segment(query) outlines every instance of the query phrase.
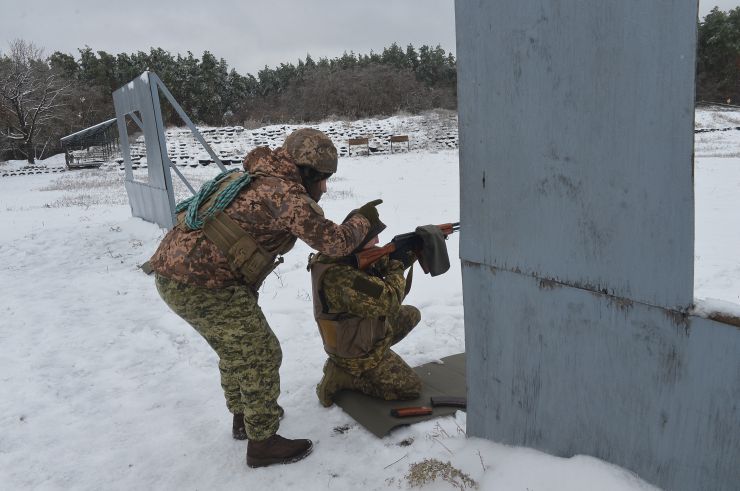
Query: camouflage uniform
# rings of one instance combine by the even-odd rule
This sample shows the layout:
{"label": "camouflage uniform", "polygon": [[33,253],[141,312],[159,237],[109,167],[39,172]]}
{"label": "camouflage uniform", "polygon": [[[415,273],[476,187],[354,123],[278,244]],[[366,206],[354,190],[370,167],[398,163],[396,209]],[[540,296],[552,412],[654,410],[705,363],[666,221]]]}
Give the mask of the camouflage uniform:
{"label": "camouflage uniform", "polygon": [[[298,169],[284,149],[273,151],[266,147],[258,147],[247,156],[244,163],[245,170],[254,176],[254,181],[224,210],[228,215],[255,238],[259,244],[271,253],[283,253],[292,248],[297,236],[317,251],[332,255],[347,255],[363,239],[369,228],[369,220],[357,214],[342,225],[338,225],[324,217],[321,208],[306,192]],[[230,267],[224,254],[198,230],[175,228],[166,235],[150,262],[152,269],[160,275],[183,283],[210,288],[221,288],[242,283],[241,279]]]}
{"label": "camouflage uniform", "polygon": [[[253,286],[246,285],[232,269],[223,253],[200,231],[177,227],[166,235],[149,263],[155,272],[158,291],[172,310],[194,327],[218,354],[222,385],[229,411],[236,414],[244,412],[247,436],[251,440],[262,441],[276,433],[279,422],[279,368],[282,357],[280,346],[257,303],[257,293]],[[357,214],[340,226],[325,218],[320,207],[306,192],[298,168],[284,148],[273,151],[265,146],[251,151],[244,161],[245,170],[254,176],[252,183],[240,192],[224,211],[271,254],[282,254],[291,249],[297,237],[323,253],[334,255],[349,254],[365,236],[370,225],[365,217]]]}
{"label": "camouflage uniform", "polygon": [[[320,254],[311,260],[312,277],[314,285],[315,314],[321,330],[321,316],[337,319],[337,330],[355,328],[355,321],[359,320],[360,331],[352,333],[349,340],[343,341],[341,332],[337,334],[335,346],[324,345],[330,358],[327,362],[350,376],[352,380],[347,387],[373,396],[389,400],[417,398],[421,388],[421,382],[418,376],[390,347],[403,339],[420,321],[420,312],[416,307],[401,304],[405,295],[406,280],[403,275],[403,263],[385,258],[378,262],[366,272],[342,263],[341,259],[334,259]],[[349,342],[352,346],[342,346]]]}
{"label": "camouflage uniform", "polygon": [[282,358],[280,344],[268,324],[258,304],[254,292],[247,286],[234,286],[217,289],[210,289],[177,282],[158,275],[156,279],[156,286],[161,296],[171,308],[201,334],[219,356],[219,370],[227,407],[232,414],[243,413],[249,439],[263,440],[277,432],[280,412],[277,402],[280,391],[279,369]]}

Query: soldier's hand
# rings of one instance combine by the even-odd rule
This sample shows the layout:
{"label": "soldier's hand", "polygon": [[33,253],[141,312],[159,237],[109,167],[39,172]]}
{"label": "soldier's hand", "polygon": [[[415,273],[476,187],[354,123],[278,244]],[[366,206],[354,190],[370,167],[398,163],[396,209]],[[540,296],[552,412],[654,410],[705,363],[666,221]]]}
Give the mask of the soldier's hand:
{"label": "soldier's hand", "polygon": [[404,267],[404,263],[400,261],[396,260],[390,260],[388,266],[387,273],[391,273],[392,272],[400,274],[403,274]]}
{"label": "soldier's hand", "polygon": [[383,256],[374,263],[373,262],[373,266],[377,272],[383,275],[388,272],[389,262],[389,258],[386,254],[386,256]]}
{"label": "soldier's hand", "polygon": [[379,214],[376,207],[384,201],[381,199],[377,199],[367,203],[358,209],[357,213],[362,215],[367,218],[370,223],[371,228],[378,224],[379,220]]}
{"label": "soldier's hand", "polygon": [[416,259],[416,255],[412,250],[411,252],[410,250],[405,253],[399,259],[403,264],[403,268],[406,269],[410,267]]}

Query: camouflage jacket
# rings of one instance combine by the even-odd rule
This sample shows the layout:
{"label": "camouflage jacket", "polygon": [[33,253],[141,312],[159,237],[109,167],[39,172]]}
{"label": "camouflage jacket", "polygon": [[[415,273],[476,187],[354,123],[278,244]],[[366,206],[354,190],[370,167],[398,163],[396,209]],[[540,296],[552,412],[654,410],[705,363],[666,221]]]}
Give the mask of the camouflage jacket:
{"label": "camouflage jacket", "polygon": [[[266,147],[258,147],[248,154],[244,162],[245,170],[255,175],[254,180],[223,210],[271,254],[283,254],[292,248],[297,237],[322,253],[334,256],[341,256],[350,253],[362,240],[370,228],[368,220],[360,215],[356,215],[340,226],[325,218],[319,205],[309,197],[302,183],[298,168],[282,148],[273,151]],[[223,253],[199,230],[186,230],[175,228],[168,232],[150,261],[151,268],[159,275],[182,283],[209,288],[221,288],[241,283],[240,276],[232,271]]]}
{"label": "camouflage jacket", "polygon": [[[345,264],[338,263],[336,259],[324,256],[319,254],[311,260],[315,295],[314,302],[314,312],[323,339],[327,335],[322,329],[322,318],[335,320],[337,333],[333,336],[338,351],[327,350],[329,357],[342,367],[356,375],[377,366],[391,344],[393,337],[393,330],[389,325],[397,316],[405,295],[405,281],[403,264],[398,261],[389,261],[385,257],[366,272]],[[339,356],[342,351],[354,355]],[[341,346],[350,342],[357,346]],[[343,333],[347,334],[346,340],[342,341]],[[329,266],[316,267],[316,263]]]}

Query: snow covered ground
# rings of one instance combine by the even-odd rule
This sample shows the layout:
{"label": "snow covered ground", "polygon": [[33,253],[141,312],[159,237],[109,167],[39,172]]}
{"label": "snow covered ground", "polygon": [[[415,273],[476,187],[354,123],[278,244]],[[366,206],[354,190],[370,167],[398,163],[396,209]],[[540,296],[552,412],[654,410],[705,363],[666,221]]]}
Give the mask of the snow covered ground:
{"label": "snow covered ground", "polygon": [[695,134],[695,264],[694,295],[697,312],[721,311],[740,317],[740,265],[737,260],[737,252],[740,248],[740,159],[740,110],[728,108],[697,109],[696,118],[696,130],[715,130]]}
{"label": "snow covered ground", "polygon": [[[156,226],[131,217],[119,169],[112,166],[96,170],[0,178],[0,345],[0,484],[1,489],[295,489],[406,489],[410,465],[431,458],[448,461],[480,484],[480,489],[544,491],[654,489],[629,472],[591,457],[558,458],[526,448],[515,448],[465,436],[465,413],[412,426],[379,440],[355,424],[339,407],[321,408],[313,392],[325,357],[311,313],[309,276],[304,269],[309,248],[300,242],[261,290],[261,304],[283,348],[281,405],[287,410],[279,432],[285,436],[313,438],[315,447],[313,454],[300,463],[254,470],[244,466],[246,443],[230,439],[230,419],[223,402],[214,353],[196,333],[166,307],[157,294],[152,279],[137,268],[152,254],[163,234]],[[384,198],[379,212],[389,227],[381,238],[387,239],[421,224],[451,221],[459,215],[458,155],[456,150],[427,151],[342,158],[338,175],[329,182],[329,193],[320,201],[328,217],[340,221],[350,209],[372,199]],[[740,185],[740,131],[698,133],[696,168],[696,298],[740,306],[740,270],[733,259],[740,243],[737,219]],[[396,348],[412,366],[464,351],[460,266],[453,261],[452,270],[439,278],[417,275],[408,301],[422,309],[422,323]],[[697,128],[724,128],[739,115],[698,112]],[[216,167],[183,167],[182,171],[197,183],[214,176]],[[440,481],[424,489],[452,489],[451,484]],[[59,155],[45,162],[50,168],[64,165]],[[451,258],[458,255],[458,239],[449,241]],[[184,187],[178,188],[179,198],[187,196]]]}

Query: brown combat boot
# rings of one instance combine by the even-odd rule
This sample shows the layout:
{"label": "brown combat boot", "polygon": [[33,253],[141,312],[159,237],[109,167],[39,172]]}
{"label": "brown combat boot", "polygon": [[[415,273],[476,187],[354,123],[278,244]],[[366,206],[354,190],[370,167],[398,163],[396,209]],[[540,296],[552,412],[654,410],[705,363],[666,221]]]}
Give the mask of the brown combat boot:
{"label": "brown combat boot", "polygon": [[325,364],[323,370],[324,375],[316,388],[316,392],[320,403],[325,407],[330,407],[333,403],[333,397],[336,392],[343,389],[354,389],[356,386],[356,378],[338,366],[329,358]]}
{"label": "brown combat boot", "polygon": [[[233,415],[232,432],[232,437],[237,440],[246,440],[248,437],[246,433],[246,429],[244,419],[244,413],[237,413]],[[279,405],[279,416],[282,421],[284,414],[284,409]]]}
{"label": "brown combat boot", "polygon": [[248,466],[252,468],[261,467],[277,464],[286,464],[295,462],[301,460],[311,453],[313,446],[311,440],[305,439],[287,439],[276,434],[262,441],[250,440],[247,447],[246,462]]}

